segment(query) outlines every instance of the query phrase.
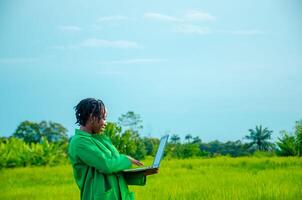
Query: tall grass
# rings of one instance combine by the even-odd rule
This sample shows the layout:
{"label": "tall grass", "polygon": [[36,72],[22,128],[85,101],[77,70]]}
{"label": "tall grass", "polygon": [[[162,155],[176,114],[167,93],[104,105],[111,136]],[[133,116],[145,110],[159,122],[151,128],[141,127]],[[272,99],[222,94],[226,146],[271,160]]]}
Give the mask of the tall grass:
{"label": "tall grass", "polygon": [[[130,186],[131,191],[135,191],[136,199],[148,200],[161,199],[159,200],[174,199],[199,199],[220,200],[228,199],[232,200],[237,199],[246,199],[250,200],[263,199],[290,199],[295,200],[302,199],[302,158],[283,158],[279,157],[263,158],[254,158],[245,157],[239,158],[219,157],[207,159],[197,158],[179,160],[173,159],[169,160],[165,159],[161,164],[159,174],[147,177],[147,186]],[[64,165],[55,167],[33,167],[10,169],[2,169],[0,172],[0,199],[79,199],[79,191],[73,179],[72,169],[70,165]],[[147,165],[151,163],[151,159],[144,161]]]}

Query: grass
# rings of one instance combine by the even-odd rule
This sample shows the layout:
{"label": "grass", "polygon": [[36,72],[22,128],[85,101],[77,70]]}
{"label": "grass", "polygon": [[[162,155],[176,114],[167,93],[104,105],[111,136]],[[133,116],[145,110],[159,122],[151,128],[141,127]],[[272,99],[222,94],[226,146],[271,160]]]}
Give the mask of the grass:
{"label": "grass", "polygon": [[[280,199],[293,200],[302,199],[302,158],[282,158],[278,157],[266,158],[251,158],[245,157],[239,158],[219,157],[208,159],[196,158],[180,160],[173,159],[169,160],[163,160],[159,174],[147,177],[147,186],[130,186],[130,190],[134,191],[137,199],[151,200],[158,199],[162,200],[175,199],[187,199],[191,200],[198,199],[221,200],[228,199],[232,200],[241,199],[255,200],[258,199]],[[10,169],[2,169],[0,172],[0,199],[53,199],[57,200],[64,199],[79,199],[79,191],[73,179],[72,169],[70,165],[52,167],[33,167]],[[151,159],[147,159],[144,164],[150,164]]]}

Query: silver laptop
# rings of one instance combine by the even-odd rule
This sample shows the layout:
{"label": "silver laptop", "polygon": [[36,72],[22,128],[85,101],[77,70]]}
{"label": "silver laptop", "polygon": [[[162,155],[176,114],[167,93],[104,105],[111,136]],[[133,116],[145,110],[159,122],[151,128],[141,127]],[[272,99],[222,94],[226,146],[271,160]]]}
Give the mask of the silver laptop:
{"label": "silver laptop", "polygon": [[162,158],[164,153],[164,149],[167,143],[169,135],[167,135],[163,136],[160,140],[160,141],[155,158],[154,159],[152,166],[150,166],[139,168],[123,170],[123,172],[132,172],[143,171],[149,169],[158,169],[160,164],[160,162]]}

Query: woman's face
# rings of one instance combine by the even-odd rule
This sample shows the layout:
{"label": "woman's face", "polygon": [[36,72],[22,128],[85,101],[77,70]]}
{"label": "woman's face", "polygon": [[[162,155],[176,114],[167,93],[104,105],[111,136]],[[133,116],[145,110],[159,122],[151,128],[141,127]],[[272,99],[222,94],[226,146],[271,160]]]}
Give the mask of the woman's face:
{"label": "woman's face", "polygon": [[103,116],[101,116],[99,120],[97,117],[93,117],[92,120],[91,126],[92,130],[92,133],[100,133],[105,129],[106,123],[107,112],[105,109]]}

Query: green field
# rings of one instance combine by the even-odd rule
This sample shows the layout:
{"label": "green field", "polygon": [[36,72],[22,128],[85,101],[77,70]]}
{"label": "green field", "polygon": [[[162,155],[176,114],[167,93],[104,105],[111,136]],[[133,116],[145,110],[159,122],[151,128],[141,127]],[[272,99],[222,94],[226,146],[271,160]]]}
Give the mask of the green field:
{"label": "green field", "polygon": [[[228,199],[232,200],[237,199],[268,199],[297,200],[302,199],[302,158],[282,158],[278,157],[268,158],[239,158],[217,157],[219,158],[204,159],[200,158],[180,160],[163,160],[159,174],[148,177],[146,186],[131,186],[130,189],[136,193],[136,199],[151,200],[157,199],[161,200],[172,199],[209,199],[213,200]],[[1,186],[0,187],[0,199],[44,199],[79,199],[79,191],[74,181],[71,166],[65,165],[66,166],[48,167],[32,167],[12,169],[2,169],[0,173]],[[145,164],[149,164],[151,160],[147,160]]]}

